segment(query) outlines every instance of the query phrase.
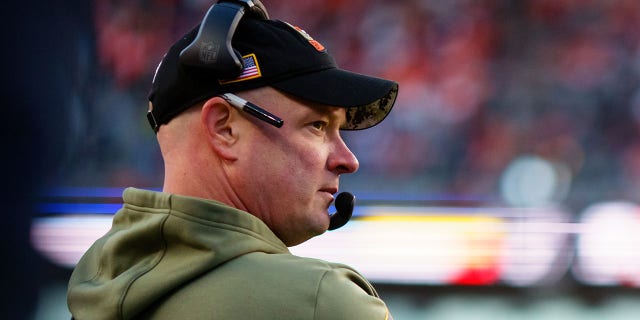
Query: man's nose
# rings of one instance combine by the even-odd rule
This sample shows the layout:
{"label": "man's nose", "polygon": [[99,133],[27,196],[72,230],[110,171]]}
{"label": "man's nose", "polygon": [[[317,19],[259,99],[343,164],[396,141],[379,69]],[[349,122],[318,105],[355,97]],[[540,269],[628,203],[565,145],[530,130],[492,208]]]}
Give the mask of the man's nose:
{"label": "man's nose", "polygon": [[351,151],[346,144],[342,138],[338,138],[333,149],[328,161],[329,170],[334,171],[338,174],[353,173],[357,171],[359,167],[359,162],[357,158]]}

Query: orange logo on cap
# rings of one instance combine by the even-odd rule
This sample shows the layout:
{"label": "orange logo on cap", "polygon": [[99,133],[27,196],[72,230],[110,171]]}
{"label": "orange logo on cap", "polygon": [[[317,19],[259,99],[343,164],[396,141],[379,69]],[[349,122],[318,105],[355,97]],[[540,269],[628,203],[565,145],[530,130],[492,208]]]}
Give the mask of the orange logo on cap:
{"label": "orange logo on cap", "polygon": [[325,51],[325,47],[319,42],[314,39],[305,31],[299,27],[298,26],[294,26],[286,22],[285,23],[302,35],[317,51],[321,52]]}

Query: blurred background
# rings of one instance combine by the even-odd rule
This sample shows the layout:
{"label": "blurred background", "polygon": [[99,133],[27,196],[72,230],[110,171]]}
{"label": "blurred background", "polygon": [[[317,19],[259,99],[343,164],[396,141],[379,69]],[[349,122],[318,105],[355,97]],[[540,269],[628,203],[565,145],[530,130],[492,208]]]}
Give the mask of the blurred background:
{"label": "blurred background", "polygon": [[[290,249],[293,253],[352,264],[373,282],[397,319],[628,319],[640,316],[640,30],[640,2],[633,0],[396,0],[309,0],[305,1],[263,0],[271,16],[298,25],[327,47],[342,68],[396,80],[401,84],[397,104],[387,120],[370,130],[343,134],[361,163],[359,173],[341,178],[341,187],[359,198],[354,220],[345,227]],[[162,187],[162,162],[153,132],[146,123],[147,94],[154,71],[168,46],[201,20],[212,0],[55,1],[4,3],[3,20],[11,23],[3,29],[3,109],[7,120],[2,133],[8,147],[1,164],[7,172],[3,254],[12,262],[3,264],[3,314],[12,319],[69,319],[65,298],[66,282],[76,261],[92,242],[109,229],[111,216],[120,206],[122,189],[129,186],[157,189]]]}

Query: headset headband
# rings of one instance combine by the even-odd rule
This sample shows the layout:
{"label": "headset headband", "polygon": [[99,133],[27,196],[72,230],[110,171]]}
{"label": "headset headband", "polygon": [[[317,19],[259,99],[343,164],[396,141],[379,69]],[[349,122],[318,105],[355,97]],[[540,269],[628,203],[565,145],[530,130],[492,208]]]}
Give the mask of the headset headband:
{"label": "headset headband", "polygon": [[269,19],[266,9],[259,0],[221,0],[209,8],[201,24],[197,35],[193,42],[180,52],[180,62],[184,65],[206,69],[215,72],[217,79],[229,79],[237,77],[244,68],[242,57],[240,53],[232,47],[232,40],[236,29],[246,11],[249,17],[260,19]]}

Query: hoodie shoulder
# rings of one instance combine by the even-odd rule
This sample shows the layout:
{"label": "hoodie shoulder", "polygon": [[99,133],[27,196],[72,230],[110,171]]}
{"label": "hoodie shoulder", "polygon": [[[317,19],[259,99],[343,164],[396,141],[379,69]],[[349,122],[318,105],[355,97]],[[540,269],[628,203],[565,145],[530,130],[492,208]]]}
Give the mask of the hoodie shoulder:
{"label": "hoodie shoulder", "polygon": [[279,253],[288,253],[286,246],[258,219],[247,213],[210,201],[141,190],[126,189],[124,195],[125,205],[115,214],[112,227],[108,233],[94,243],[77,264],[69,281],[67,300],[70,310],[76,319],[131,319],[158,301],[229,261],[252,252]]}
{"label": "hoodie shoulder", "polygon": [[182,316],[176,310],[189,310],[189,318],[208,319],[215,315],[220,318],[267,319],[387,319],[387,308],[369,282],[353,269],[345,265],[331,263],[320,260],[300,257],[289,254],[250,253],[230,261],[177,291],[171,296],[154,306],[148,316],[152,319],[169,319]]}

